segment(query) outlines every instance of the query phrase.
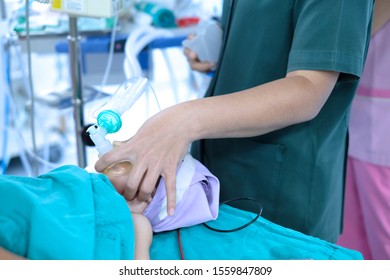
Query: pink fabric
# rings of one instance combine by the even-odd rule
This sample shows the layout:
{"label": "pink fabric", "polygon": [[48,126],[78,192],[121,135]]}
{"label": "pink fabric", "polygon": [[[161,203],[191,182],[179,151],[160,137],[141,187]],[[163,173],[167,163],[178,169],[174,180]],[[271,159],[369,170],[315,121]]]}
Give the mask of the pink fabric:
{"label": "pink fabric", "polygon": [[352,104],[349,128],[350,145],[349,146],[349,155],[355,158],[376,164],[390,167],[390,73],[390,20],[371,40],[364,71],[357,91],[357,95]]}
{"label": "pink fabric", "polygon": [[390,73],[390,20],[371,40],[363,75],[360,82],[356,97],[353,102],[351,111],[349,131],[349,144],[344,216],[344,230],[338,242],[339,245],[360,251],[366,259],[390,259]]}
{"label": "pink fabric", "polygon": [[[363,74],[360,80],[359,84],[360,90],[359,88],[358,95],[361,89],[385,89],[390,90],[389,68],[390,54],[389,50],[390,44],[390,21],[388,21],[371,39],[366,61],[365,64]],[[390,98],[390,95],[384,96],[378,96],[374,94],[370,94],[370,96],[377,97],[385,97]]]}
{"label": "pink fabric", "polygon": [[390,260],[390,190],[389,186],[390,182],[390,168],[373,165],[356,159],[348,158],[346,196],[344,214],[344,230],[337,244],[344,247],[356,250],[361,252],[365,259]]}
{"label": "pink fabric", "polygon": [[[390,89],[389,92],[389,99],[386,101],[383,99],[370,98],[357,96],[354,101],[351,112],[349,134],[349,156],[375,164],[390,167]],[[390,60],[389,62],[389,70],[390,68]]]}

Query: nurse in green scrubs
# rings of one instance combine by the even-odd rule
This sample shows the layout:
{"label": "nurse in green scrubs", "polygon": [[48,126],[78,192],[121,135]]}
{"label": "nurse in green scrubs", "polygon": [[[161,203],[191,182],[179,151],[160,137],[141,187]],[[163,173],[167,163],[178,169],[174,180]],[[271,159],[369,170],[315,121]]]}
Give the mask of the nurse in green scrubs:
{"label": "nurse in green scrubs", "polygon": [[[263,216],[270,221],[331,242],[335,242],[341,230],[343,202],[345,158],[347,143],[347,129],[350,106],[364,66],[370,35],[373,0],[233,0],[225,2],[222,20],[222,26],[224,33],[221,52],[216,71],[205,98],[185,102],[166,109],[149,119],[132,138],[118,148],[99,159],[95,166],[99,172],[117,161],[128,160],[133,164],[133,168],[127,180],[125,195],[128,200],[137,197],[143,201],[149,198],[159,177],[164,177],[168,196],[168,214],[175,215],[175,177],[177,166],[190,147],[193,154],[221,181],[221,201],[242,197],[251,197],[260,201],[264,207]],[[185,52],[193,69],[207,71],[212,65],[197,60],[195,55],[188,48]],[[243,204],[238,206],[245,210],[256,211],[258,205]]]}

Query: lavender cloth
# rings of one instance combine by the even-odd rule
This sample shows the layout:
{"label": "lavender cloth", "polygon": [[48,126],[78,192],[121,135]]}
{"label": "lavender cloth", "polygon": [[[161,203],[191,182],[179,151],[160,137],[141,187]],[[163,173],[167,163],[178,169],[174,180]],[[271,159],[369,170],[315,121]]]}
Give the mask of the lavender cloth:
{"label": "lavender cloth", "polygon": [[176,180],[176,207],[174,216],[168,216],[166,209],[166,192],[164,180],[162,178],[160,181],[153,199],[144,212],[144,215],[149,218],[154,232],[158,232],[167,231],[183,227],[187,227],[216,219],[218,215],[219,203],[219,193],[220,187],[219,180],[204,166],[198,161],[188,154],[184,159],[179,169]]}

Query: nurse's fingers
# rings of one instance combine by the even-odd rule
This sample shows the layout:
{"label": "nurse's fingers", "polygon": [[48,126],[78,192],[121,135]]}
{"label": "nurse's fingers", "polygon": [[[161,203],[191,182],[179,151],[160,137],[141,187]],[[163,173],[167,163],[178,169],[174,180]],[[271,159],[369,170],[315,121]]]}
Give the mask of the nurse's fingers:
{"label": "nurse's fingers", "polygon": [[196,37],[196,33],[190,33],[189,35],[188,33],[187,39],[190,40],[191,40]]}
{"label": "nurse's fingers", "polygon": [[186,57],[188,61],[192,61],[195,60],[199,61],[197,53],[188,48],[184,48],[184,54]]}
{"label": "nurse's fingers", "polygon": [[215,63],[205,62],[193,61],[189,61],[189,62],[191,69],[196,71],[206,73],[210,71],[215,68],[216,64]]}
{"label": "nurse's fingers", "polygon": [[167,200],[167,211],[169,216],[173,216],[175,212],[176,204],[176,178],[175,173],[169,175],[167,174],[164,178],[166,190]]}
{"label": "nurse's fingers", "polygon": [[135,199],[128,201],[126,201],[132,213],[137,213],[142,214],[145,210],[149,204],[151,202],[149,201],[141,201],[136,198]]}
{"label": "nurse's fingers", "polygon": [[147,167],[141,164],[133,166],[133,167],[128,175],[126,184],[123,195],[127,199],[125,200],[130,200],[134,199],[137,195],[144,179],[147,173]]}
{"label": "nurse's fingers", "polygon": [[128,155],[119,148],[111,151],[99,158],[95,164],[95,169],[96,171],[101,173],[102,172],[108,167],[114,164],[115,163],[122,161],[127,161],[131,162],[129,159]]}
{"label": "nurse's fingers", "polygon": [[148,168],[146,175],[143,179],[140,185],[138,190],[137,197],[139,200],[143,201],[147,200],[151,198],[155,190],[160,178],[160,169],[154,168]]}
{"label": "nurse's fingers", "polygon": [[206,73],[214,69],[216,65],[215,63],[211,63],[206,61],[200,61],[197,54],[193,51],[188,48],[184,48],[184,53],[187,58],[188,62],[190,65],[191,69],[197,71]]}

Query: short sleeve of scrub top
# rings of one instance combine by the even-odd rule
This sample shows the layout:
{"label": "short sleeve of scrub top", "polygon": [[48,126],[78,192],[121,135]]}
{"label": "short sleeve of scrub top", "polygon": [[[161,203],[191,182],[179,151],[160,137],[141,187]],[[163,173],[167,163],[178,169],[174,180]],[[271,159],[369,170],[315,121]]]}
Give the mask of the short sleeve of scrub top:
{"label": "short sleeve of scrub top", "polygon": [[299,70],[321,70],[336,71],[342,73],[341,78],[346,74],[360,77],[363,70],[368,44],[369,34],[367,31],[367,24],[371,14],[370,4],[372,5],[371,1],[358,1],[366,3],[364,5],[358,4],[354,1],[349,0],[309,1],[300,0],[296,1],[294,9],[295,15],[293,19],[294,26],[294,38],[292,42],[288,65],[288,71]]}

